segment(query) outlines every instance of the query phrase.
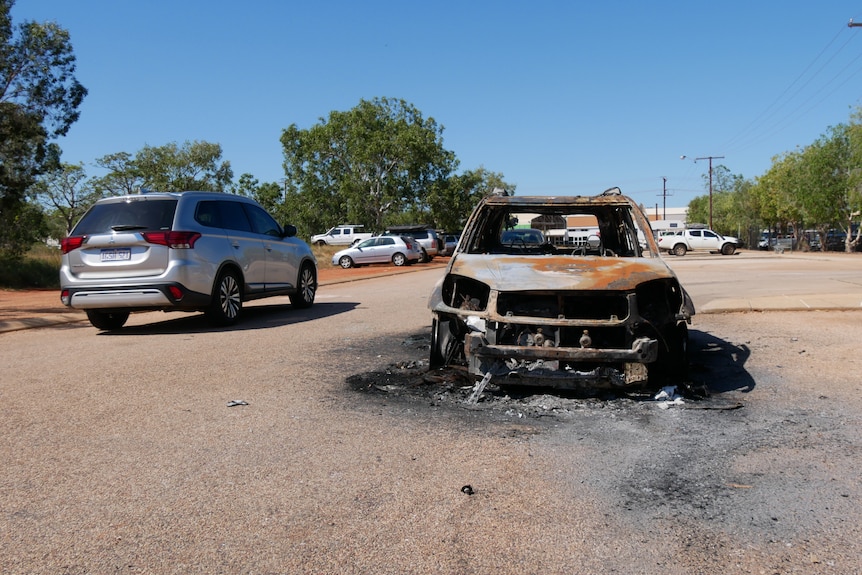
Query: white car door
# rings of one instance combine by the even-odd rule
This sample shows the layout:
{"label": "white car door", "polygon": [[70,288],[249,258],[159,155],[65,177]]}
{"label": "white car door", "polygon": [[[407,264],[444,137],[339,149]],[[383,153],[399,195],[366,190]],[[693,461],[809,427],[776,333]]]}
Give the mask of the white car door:
{"label": "white car door", "polygon": [[707,249],[711,251],[718,251],[721,247],[722,238],[717,234],[709,230],[703,230],[703,249]]}

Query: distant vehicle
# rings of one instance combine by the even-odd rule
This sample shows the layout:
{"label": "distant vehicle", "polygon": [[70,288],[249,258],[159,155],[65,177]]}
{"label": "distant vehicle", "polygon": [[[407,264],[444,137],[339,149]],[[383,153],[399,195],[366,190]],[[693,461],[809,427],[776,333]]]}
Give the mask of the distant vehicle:
{"label": "distant vehicle", "polygon": [[736,238],[728,236],[723,236],[709,229],[685,229],[672,234],[657,236],[657,244],[659,249],[678,256],[683,256],[689,251],[708,251],[712,253],[720,253],[724,255],[733,255],[737,248],[741,246],[741,242]]}
{"label": "distant vehicle", "polygon": [[317,287],[317,265],[310,247],[296,236],[295,226],[280,226],[255,200],[230,194],[210,192],[177,192],[136,194],[99,200],[84,215],[61,245],[60,291],[62,304],[72,308],[85,310],[92,325],[105,331],[122,328],[132,311],[204,311],[212,323],[229,326],[238,320],[243,302],[264,297],[288,295],[293,307],[304,308],[313,304]]}
{"label": "distant vehicle", "polygon": [[458,242],[460,236],[453,234],[445,234],[443,238],[444,247],[440,255],[447,256],[451,256],[454,252]]}
{"label": "distant vehicle", "polygon": [[420,261],[422,256],[421,250],[415,240],[408,236],[380,236],[367,239],[354,246],[336,252],[332,257],[332,265],[338,265],[345,269],[373,263],[391,263],[397,266],[408,265]]}
{"label": "distant vehicle", "polygon": [[509,245],[540,246],[546,243],[545,235],[540,230],[534,229],[522,229],[517,229],[507,230],[502,233],[500,242],[504,245]]}
{"label": "distant vehicle", "polygon": [[373,233],[367,233],[360,231],[364,226],[358,225],[343,224],[332,228],[325,233],[312,236],[311,243],[315,245],[352,245],[360,241],[373,237]]}
{"label": "distant vehicle", "polygon": [[418,225],[404,225],[402,226],[392,226],[382,235],[386,236],[388,235],[401,236],[406,235],[415,239],[419,244],[422,255],[422,263],[427,262],[432,260],[443,248],[442,240],[438,238],[436,231],[428,226]]}

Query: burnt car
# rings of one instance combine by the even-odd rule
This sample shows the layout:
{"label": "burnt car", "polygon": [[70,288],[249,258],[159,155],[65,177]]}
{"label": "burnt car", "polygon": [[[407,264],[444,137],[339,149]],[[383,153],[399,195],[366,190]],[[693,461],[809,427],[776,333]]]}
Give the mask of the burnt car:
{"label": "burnt car", "polygon": [[[433,316],[430,367],[465,366],[473,376],[492,379],[499,385],[534,385],[564,389],[653,387],[686,375],[688,327],[695,312],[693,303],[673,272],[662,259],[646,218],[636,203],[614,188],[596,196],[523,197],[497,193],[482,200],[471,214],[443,277],[436,285],[428,301]],[[546,242],[539,244],[518,239],[524,234],[511,231],[525,228],[540,230]]]}

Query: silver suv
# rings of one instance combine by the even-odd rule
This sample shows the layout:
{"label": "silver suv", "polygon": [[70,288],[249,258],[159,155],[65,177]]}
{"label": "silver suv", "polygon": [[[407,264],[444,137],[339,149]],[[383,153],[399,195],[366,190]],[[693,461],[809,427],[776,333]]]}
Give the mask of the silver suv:
{"label": "silver suv", "polygon": [[148,193],[102,199],[91,207],[61,244],[62,258],[60,273],[61,300],[66,306],[85,310],[92,325],[103,330],[120,329],[132,311],[164,310],[203,311],[216,325],[230,325],[237,321],[244,301],[286,294],[294,307],[305,308],[313,304],[317,286],[317,264],[309,246],[298,237],[294,226],[281,227],[257,202],[247,198],[216,192],[180,192],[176,193]]}

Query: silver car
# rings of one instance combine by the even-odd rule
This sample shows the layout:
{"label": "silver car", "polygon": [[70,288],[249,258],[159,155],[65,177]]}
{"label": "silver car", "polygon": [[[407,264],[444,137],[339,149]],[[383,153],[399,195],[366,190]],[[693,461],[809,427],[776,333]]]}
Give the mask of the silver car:
{"label": "silver car", "polygon": [[287,295],[294,307],[305,308],[313,304],[317,286],[317,264],[309,246],[298,237],[294,226],[281,227],[259,204],[248,198],[215,192],[180,192],[176,193],[149,193],[107,198],[99,201],[86,212],[67,238],[61,241],[62,259],[60,274],[61,301],[69,307],[86,310],[90,322],[99,329],[120,329],[133,311],[161,310],[205,311],[212,323],[228,326],[238,320],[243,302],[268,296]]}
{"label": "silver car", "polygon": [[415,240],[407,236],[380,236],[364,240],[356,245],[336,252],[332,258],[332,265],[338,265],[346,269],[367,264],[380,263],[391,263],[397,266],[408,265],[420,261],[422,257],[420,248]]}

